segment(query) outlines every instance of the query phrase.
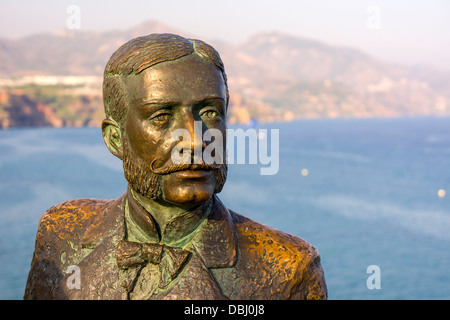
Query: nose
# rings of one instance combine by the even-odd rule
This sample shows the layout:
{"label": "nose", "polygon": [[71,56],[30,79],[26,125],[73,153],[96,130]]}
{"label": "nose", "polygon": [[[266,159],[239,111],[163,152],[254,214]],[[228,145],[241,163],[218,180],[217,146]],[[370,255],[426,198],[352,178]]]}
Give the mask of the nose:
{"label": "nose", "polygon": [[201,164],[202,153],[205,146],[203,139],[203,122],[199,120],[196,120],[192,112],[186,112],[183,117],[183,121],[184,125],[183,128],[187,131],[189,139],[185,139],[181,140],[178,144],[178,149],[180,153],[189,152],[194,159],[194,163],[197,163],[197,159],[200,159]]}

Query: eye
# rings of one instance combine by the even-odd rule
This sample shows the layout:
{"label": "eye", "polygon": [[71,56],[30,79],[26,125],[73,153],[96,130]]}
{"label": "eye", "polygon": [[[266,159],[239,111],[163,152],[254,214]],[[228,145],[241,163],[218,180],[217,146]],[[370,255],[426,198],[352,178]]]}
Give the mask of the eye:
{"label": "eye", "polygon": [[218,111],[214,109],[207,109],[203,111],[202,111],[200,115],[202,118],[215,119],[220,117],[221,115],[222,114]]}
{"label": "eye", "polygon": [[164,122],[170,120],[170,119],[172,116],[171,112],[170,112],[166,110],[162,110],[155,112],[150,118],[150,120],[157,122]]}

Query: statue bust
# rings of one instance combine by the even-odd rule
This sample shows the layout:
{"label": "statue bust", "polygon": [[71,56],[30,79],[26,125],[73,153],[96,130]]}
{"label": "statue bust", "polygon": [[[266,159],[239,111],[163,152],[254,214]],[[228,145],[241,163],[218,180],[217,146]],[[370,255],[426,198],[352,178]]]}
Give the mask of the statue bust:
{"label": "statue bust", "polygon": [[[226,140],[226,118],[229,96],[224,66],[218,53],[211,46],[200,40],[187,39],[174,34],[153,34],[130,40],[113,53],[105,68],[103,87],[103,95],[106,118],[101,125],[105,143],[111,153],[122,160],[128,187],[123,195],[114,200],[80,199],[67,201],[52,207],[43,215],[39,223],[34,253],[24,295],[25,299],[296,299],[327,299],[327,291],[319,255],[316,248],[302,239],[256,222],[227,208],[218,198],[227,176],[227,161],[204,161],[195,150],[205,150],[210,143],[200,137],[209,130],[221,133]],[[179,128],[190,134],[190,139],[181,139],[172,133]],[[216,151],[218,155],[225,154],[225,143]],[[174,155],[184,160],[178,163],[173,161]]]}

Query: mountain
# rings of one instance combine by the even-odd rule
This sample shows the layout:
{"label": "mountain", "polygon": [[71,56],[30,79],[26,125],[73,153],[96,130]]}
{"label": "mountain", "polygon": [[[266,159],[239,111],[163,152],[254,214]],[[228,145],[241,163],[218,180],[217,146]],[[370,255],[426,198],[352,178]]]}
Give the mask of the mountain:
{"label": "mountain", "polygon": [[[218,40],[207,41],[219,51],[226,66],[231,97],[230,122],[248,122],[252,117],[264,121],[284,121],[308,117],[375,117],[418,115],[450,115],[450,74],[422,66],[408,67],[385,62],[353,48],[333,46],[315,40],[278,32],[264,32],[252,36],[243,43],[233,44]],[[67,104],[74,100],[85,107],[62,106],[47,95],[48,105],[41,101],[33,101],[50,108],[55,117],[68,117],[73,120],[56,122],[70,125],[74,123],[89,124],[99,123],[102,113],[91,109],[93,101],[99,104],[98,109],[102,108],[100,99],[91,96],[101,94],[101,79],[104,67],[114,50],[131,38],[152,33],[176,33],[184,36],[204,39],[154,21],[148,21],[128,30],[116,30],[102,33],[76,30],[63,30],[53,34],[39,34],[16,40],[0,39],[0,94],[3,90],[3,105],[0,100],[0,117],[7,118],[13,108],[20,108],[20,103],[12,106],[11,101],[24,101],[41,99],[43,95],[33,94],[17,85],[3,80],[3,89],[1,79],[23,79],[27,76],[41,75],[54,76],[96,76],[99,80],[97,86],[68,90],[63,86],[56,96]],[[15,97],[10,99],[10,95],[28,95],[28,99]],[[81,110],[90,110],[88,114],[83,114]],[[90,101],[86,106],[83,101]]]}
{"label": "mountain", "polygon": [[[238,61],[238,66],[232,70],[234,79],[246,86],[233,89],[247,97],[252,97],[269,104],[271,108],[282,109],[281,113],[289,111],[294,114],[294,118],[307,117],[343,117],[358,116],[362,117],[383,116],[434,115],[450,114],[450,73],[423,67],[409,67],[397,65],[378,60],[358,50],[351,48],[331,46],[320,42],[277,32],[256,34],[234,50],[234,55],[228,58]],[[249,63],[241,63],[243,59],[238,59],[235,55],[246,56]]]}
{"label": "mountain", "polygon": [[131,29],[123,31],[119,30],[102,33],[87,31],[63,29],[54,34],[39,34],[30,36],[14,41],[0,39],[0,77],[16,77],[26,75],[42,74],[55,75],[73,75],[77,76],[90,75],[102,75],[104,67],[112,53],[121,45],[130,39],[150,33],[162,33],[166,32],[183,34],[179,30],[167,26],[155,21],[147,21]]}

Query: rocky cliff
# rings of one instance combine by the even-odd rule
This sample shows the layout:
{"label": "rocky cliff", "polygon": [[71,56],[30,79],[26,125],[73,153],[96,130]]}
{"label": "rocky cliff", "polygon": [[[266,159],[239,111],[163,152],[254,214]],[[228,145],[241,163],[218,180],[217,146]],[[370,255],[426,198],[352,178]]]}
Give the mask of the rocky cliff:
{"label": "rocky cliff", "polygon": [[[205,39],[219,51],[226,66],[231,96],[229,118],[230,123],[249,122],[252,118],[262,121],[289,121],[302,118],[325,117],[384,117],[418,115],[450,115],[450,73],[423,67],[408,67],[386,63],[353,48],[338,47],[293,35],[272,32],[257,34],[239,45]],[[178,30],[153,21],[149,21],[129,30],[100,33],[76,30],[66,30],[53,34],[41,34],[14,41],[0,39],[0,123],[3,128],[21,126],[71,126],[98,125],[104,117],[101,94],[101,79],[104,66],[114,50],[128,40],[134,37],[155,32],[172,32],[191,37]]]}

